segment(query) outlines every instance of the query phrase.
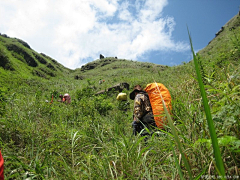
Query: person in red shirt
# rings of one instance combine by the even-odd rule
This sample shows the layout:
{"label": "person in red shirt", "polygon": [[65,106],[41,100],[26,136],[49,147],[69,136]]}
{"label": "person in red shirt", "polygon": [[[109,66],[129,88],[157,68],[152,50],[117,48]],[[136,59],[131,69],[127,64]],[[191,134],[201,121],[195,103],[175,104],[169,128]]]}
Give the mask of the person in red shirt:
{"label": "person in red shirt", "polygon": [[69,94],[67,93],[63,95],[62,94],[58,96],[62,99],[59,101],[64,102],[68,104],[72,103],[71,102],[71,98]]}
{"label": "person in red shirt", "polygon": [[4,162],[2,155],[0,150],[0,180],[4,180],[4,164],[3,166]]}

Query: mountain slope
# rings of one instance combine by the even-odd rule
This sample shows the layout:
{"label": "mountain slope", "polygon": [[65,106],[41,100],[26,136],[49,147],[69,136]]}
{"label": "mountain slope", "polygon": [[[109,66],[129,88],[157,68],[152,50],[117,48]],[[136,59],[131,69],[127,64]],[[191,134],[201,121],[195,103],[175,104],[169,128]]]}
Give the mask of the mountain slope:
{"label": "mountain slope", "polygon": [[66,68],[60,64],[55,60],[42,53],[37,53],[36,51],[32,50],[30,46],[25,42],[19,39],[15,38],[11,38],[4,34],[0,36],[0,69],[1,73],[8,74],[11,76],[16,76],[24,78],[37,77],[48,79],[51,77],[62,76],[66,73],[72,72],[67,68]]}
{"label": "mountain slope", "polygon": [[113,78],[123,78],[127,76],[132,77],[140,73],[147,74],[157,73],[159,71],[163,71],[169,67],[167,66],[159,65],[151,63],[145,62],[139,62],[130,60],[120,59],[116,59],[111,57],[107,57],[109,58],[100,59],[90,62],[83,66],[79,69],[76,69],[73,74],[76,78],[76,75],[82,79],[89,78],[96,80],[101,79],[109,80]]}
{"label": "mountain slope", "polygon": [[216,36],[212,41],[211,40],[207,46],[198,52],[200,56],[208,62],[214,61],[217,65],[221,66],[221,64],[224,65],[224,60],[228,60],[235,64],[239,64],[240,54],[240,15],[238,14],[221,27],[220,31],[217,34],[216,32]]}

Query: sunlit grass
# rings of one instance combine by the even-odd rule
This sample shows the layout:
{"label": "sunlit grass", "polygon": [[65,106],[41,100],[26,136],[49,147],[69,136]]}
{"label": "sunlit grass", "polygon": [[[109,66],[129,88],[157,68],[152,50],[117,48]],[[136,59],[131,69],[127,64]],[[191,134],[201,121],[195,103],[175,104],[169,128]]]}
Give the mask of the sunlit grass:
{"label": "sunlit grass", "polygon": [[218,169],[217,170],[219,171],[222,178],[223,179],[225,179],[226,175],[225,174],[224,163],[223,165],[222,157],[221,155],[217,137],[211,114],[210,109],[203,82],[196,56],[195,55],[193,48],[192,41],[189,31],[188,31],[191,47],[194,63],[199,85],[203,103],[206,116],[208,124],[210,134],[212,142],[213,149],[214,151],[214,155],[216,163]]}

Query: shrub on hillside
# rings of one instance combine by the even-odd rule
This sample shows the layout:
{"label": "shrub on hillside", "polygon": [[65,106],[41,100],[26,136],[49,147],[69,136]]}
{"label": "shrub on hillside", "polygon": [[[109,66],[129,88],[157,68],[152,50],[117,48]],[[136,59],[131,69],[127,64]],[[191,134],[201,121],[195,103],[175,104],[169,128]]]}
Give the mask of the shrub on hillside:
{"label": "shrub on hillside", "polygon": [[79,101],[80,100],[84,97],[91,97],[94,93],[93,89],[89,87],[87,87],[80,90],[77,90],[76,93],[76,97]]}
{"label": "shrub on hillside", "polygon": [[5,113],[6,100],[5,96],[4,91],[3,92],[0,88],[0,116],[4,115]]}
{"label": "shrub on hillside", "polygon": [[14,70],[14,69],[11,65],[10,61],[8,57],[2,49],[0,49],[0,57],[1,61],[0,62],[0,66],[7,70]]}
{"label": "shrub on hillside", "polygon": [[107,115],[109,110],[112,110],[113,108],[112,104],[102,96],[97,96],[99,97],[94,98],[94,105],[95,109],[99,112],[100,115]]}

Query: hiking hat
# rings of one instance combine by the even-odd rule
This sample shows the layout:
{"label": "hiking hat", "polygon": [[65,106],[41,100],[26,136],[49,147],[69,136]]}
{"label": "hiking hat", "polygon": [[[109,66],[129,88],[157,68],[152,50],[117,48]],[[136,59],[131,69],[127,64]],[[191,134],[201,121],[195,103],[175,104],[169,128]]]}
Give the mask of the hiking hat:
{"label": "hiking hat", "polygon": [[67,93],[66,94],[65,93],[63,97],[66,97],[70,95]]}
{"label": "hiking hat", "polygon": [[133,90],[130,94],[130,99],[134,100],[135,98],[135,92],[138,92],[143,91],[143,90],[140,85],[135,85],[137,86],[134,86]]}

